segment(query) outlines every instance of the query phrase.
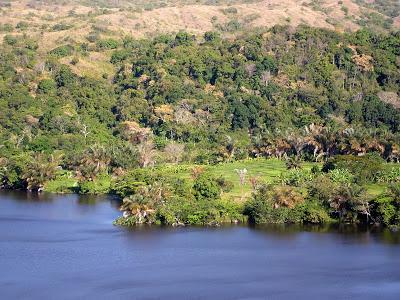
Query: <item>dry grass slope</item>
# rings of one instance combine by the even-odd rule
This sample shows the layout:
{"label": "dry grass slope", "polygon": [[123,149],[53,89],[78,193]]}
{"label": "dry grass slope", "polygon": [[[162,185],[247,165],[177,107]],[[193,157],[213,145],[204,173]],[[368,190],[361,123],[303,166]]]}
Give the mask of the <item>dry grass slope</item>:
{"label": "dry grass slope", "polygon": [[[231,36],[235,34],[235,30],[230,30],[229,26],[233,24],[245,30],[268,27],[278,24],[288,24],[295,26],[302,24],[318,27],[334,29],[341,31],[359,29],[357,22],[366,10],[350,0],[306,0],[302,1],[294,0],[261,0],[214,1],[221,5],[207,5],[213,1],[169,0],[138,1],[118,0],[105,0],[91,1],[90,3],[104,3],[112,8],[91,7],[76,3],[88,3],[84,1],[67,0],[63,1],[33,0],[16,0],[12,1],[0,0],[0,25],[10,24],[14,27],[22,23],[27,24],[24,28],[16,29],[12,34],[24,33],[35,38],[39,41],[39,51],[44,55],[53,48],[63,44],[76,44],[87,42],[86,37],[94,30],[100,33],[102,37],[119,37],[128,34],[137,38],[150,37],[163,33],[174,33],[183,30],[196,34],[200,34],[212,30],[222,30],[224,35]],[[98,77],[105,73],[112,71],[112,65],[108,63],[110,57],[105,53],[82,58],[74,68],[77,73],[88,74]],[[71,27],[61,31],[54,30],[53,26],[63,24]],[[0,32],[0,42],[7,33]],[[71,57],[62,59],[66,63],[71,61]]]}

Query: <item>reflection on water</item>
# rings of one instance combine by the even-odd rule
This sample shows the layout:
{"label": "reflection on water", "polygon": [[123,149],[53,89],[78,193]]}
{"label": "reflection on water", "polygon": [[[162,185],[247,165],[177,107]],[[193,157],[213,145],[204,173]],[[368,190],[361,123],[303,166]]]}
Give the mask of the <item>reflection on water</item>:
{"label": "reflection on water", "polygon": [[261,299],[269,298],[284,299],[300,298],[305,299],[339,299],[397,299],[400,294],[400,235],[378,227],[363,227],[344,225],[311,226],[289,225],[247,226],[195,227],[176,228],[144,225],[128,229],[112,226],[112,222],[119,214],[119,200],[108,197],[42,194],[38,195],[19,192],[0,192],[0,290],[3,299],[60,299],[92,298],[107,299]]}
{"label": "reflection on water", "polygon": [[121,200],[114,196],[94,195],[63,194],[45,193],[47,192],[37,193],[34,192],[20,191],[0,190],[0,198],[6,198],[10,200],[18,201],[23,202],[51,202],[57,200],[61,198],[66,198],[70,199],[79,205],[95,205],[101,202],[107,201],[114,207],[118,210],[121,204]]}
{"label": "reflection on water", "polygon": [[287,225],[283,224],[273,224],[269,225],[261,225],[251,226],[254,230],[254,231],[274,236],[278,238],[285,238],[290,239],[291,237],[295,238],[299,233],[306,232],[318,234],[325,234],[338,235],[344,241],[348,241],[365,244],[370,242],[374,242],[378,241],[382,243],[393,244],[400,244],[400,232],[394,232],[386,228],[379,226],[370,226],[351,224],[335,224],[313,225],[307,225],[291,224]]}

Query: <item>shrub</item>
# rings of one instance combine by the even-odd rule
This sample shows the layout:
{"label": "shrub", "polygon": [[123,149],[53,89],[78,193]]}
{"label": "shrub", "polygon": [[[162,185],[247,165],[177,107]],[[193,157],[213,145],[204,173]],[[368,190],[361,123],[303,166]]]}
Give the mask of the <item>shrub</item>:
{"label": "shrub", "polygon": [[308,183],[308,182],[312,181],[313,177],[314,177],[312,173],[311,172],[307,170],[297,169],[293,169],[288,172],[281,175],[281,184],[295,186],[301,186]]}
{"label": "shrub", "polygon": [[325,175],[320,175],[312,180],[310,183],[308,189],[309,197],[318,201],[319,203],[324,204],[328,204],[328,202],[334,190],[337,186],[338,185],[334,183],[329,176]]}
{"label": "shrub", "polygon": [[121,49],[123,50],[117,50],[113,52],[111,57],[110,61],[112,64],[116,64],[121,62],[125,60],[129,57],[130,53],[130,51],[125,49]]}
{"label": "shrub", "polygon": [[44,189],[46,192],[57,193],[70,193],[74,192],[77,188],[78,186],[75,178],[73,178],[71,172],[67,172],[65,173],[57,174],[56,178],[53,180],[51,180],[45,184]]}
{"label": "shrub", "polygon": [[[305,216],[305,206],[304,199],[301,194],[292,187],[284,186],[280,186],[272,188],[271,186],[263,185],[253,194],[253,198],[245,204],[244,213],[248,217],[249,222],[258,224],[265,223],[301,223],[306,221]],[[310,220],[313,218],[309,217],[307,218]]]}
{"label": "shrub", "polygon": [[12,32],[14,28],[13,28],[12,24],[7,23],[5,24],[0,24],[0,32]]}
{"label": "shrub", "polygon": [[206,174],[201,174],[195,181],[193,186],[194,196],[197,200],[208,200],[210,201],[218,199],[220,197],[220,193],[221,189],[216,179],[213,177]]}
{"label": "shrub", "polygon": [[37,90],[38,90],[38,93],[44,94],[48,94],[56,91],[57,86],[55,81],[52,79],[44,79],[39,82]]}
{"label": "shrub", "polygon": [[111,179],[110,176],[106,175],[101,175],[91,181],[83,181],[79,182],[77,189],[80,194],[105,194],[110,192],[111,183]]}
{"label": "shrub", "polygon": [[307,202],[304,206],[303,216],[302,219],[303,223],[316,224],[321,224],[331,222],[332,220],[329,216],[329,215],[325,208],[318,203],[314,202]]}
{"label": "shrub", "polygon": [[336,169],[332,170],[328,173],[331,180],[335,183],[346,185],[351,185],[354,181],[354,177],[355,177],[349,170],[345,169]]}
{"label": "shrub", "polygon": [[107,39],[99,40],[96,42],[96,46],[98,50],[109,50],[118,48],[120,45],[120,43],[116,40],[109,38],[111,39]]}
{"label": "shrub", "polygon": [[70,63],[73,65],[77,65],[79,62],[79,58],[77,57],[73,57]]}
{"label": "shrub", "polygon": [[5,35],[3,39],[5,43],[11,46],[16,45],[18,41],[18,40],[15,36],[9,35]]}
{"label": "shrub", "polygon": [[223,192],[230,192],[234,187],[234,186],[233,182],[232,182],[221,176],[222,177],[217,178],[216,181],[219,186]]}
{"label": "shrub", "polygon": [[274,207],[276,208],[283,207],[293,208],[298,204],[304,202],[304,199],[302,195],[294,188],[290,186],[284,185],[280,185],[282,186],[277,186],[273,188],[272,195],[272,199],[274,203]]}
{"label": "shrub", "polygon": [[17,22],[16,28],[22,30],[24,30],[28,29],[29,25],[29,23],[22,21],[18,23]]}
{"label": "shrub", "polygon": [[397,167],[393,167],[390,169],[385,169],[378,173],[377,178],[377,182],[384,183],[393,183],[400,182],[400,166],[395,166]]}
{"label": "shrub", "polygon": [[70,45],[62,45],[50,51],[49,54],[54,56],[58,58],[60,58],[72,55],[74,48]]}
{"label": "shrub", "polygon": [[63,23],[59,23],[54,25],[53,25],[51,29],[53,31],[62,31],[70,29],[73,27],[72,25]]}
{"label": "shrub", "polygon": [[323,171],[327,172],[334,169],[338,169],[347,170],[353,174],[356,182],[361,184],[366,182],[375,181],[379,174],[384,168],[384,160],[378,155],[374,153],[371,153],[364,156],[338,155],[330,159],[324,164]]}
{"label": "shrub", "polygon": [[371,214],[368,201],[368,198],[366,194],[365,189],[357,185],[339,185],[334,191],[331,196],[329,200],[330,207],[331,207],[333,216],[337,217],[341,222],[354,223],[358,222],[364,215],[368,220]]}
{"label": "shrub", "polygon": [[400,184],[391,184],[385,193],[373,201],[374,211],[374,217],[376,218],[376,222],[384,224],[388,226],[393,225],[400,225]]}

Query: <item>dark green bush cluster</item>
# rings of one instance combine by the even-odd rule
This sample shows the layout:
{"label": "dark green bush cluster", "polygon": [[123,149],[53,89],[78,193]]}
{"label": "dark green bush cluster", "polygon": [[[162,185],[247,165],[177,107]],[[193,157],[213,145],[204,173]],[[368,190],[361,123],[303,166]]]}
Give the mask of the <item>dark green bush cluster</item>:
{"label": "dark green bush cluster", "polygon": [[105,39],[99,40],[96,42],[96,46],[98,50],[109,50],[118,48],[120,44],[120,42],[114,39],[108,38],[110,39]]}
{"label": "dark green bush cluster", "polygon": [[[264,185],[255,192],[253,198],[246,204],[245,213],[248,217],[250,222],[258,224],[265,223],[308,223],[319,224],[331,221],[329,215],[323,205],[317,201],[313,201],[304,199],[300,192],[295,188],[288,186],[277,186],[275,187]],[[286,191],[282,194],[282,189]]]}
{"label": "dark green bush cluster", "polygon": [[121,225],[127,225],[143,223],[151,224],[155,223],[175,226],[182,225],[215,225],[221,222],[230,222],[243,220],[243,216],[241,212],[241,205],[228,201],[224,201],[220,199],[220,195],[227,184],[225,180],[219,179],[203,174],[196,179],[192,186],[185,180],[169,177],[157,171],[140,170],[132,172],[116,181],[113,188],[116,193],[124,197],[122,209],[127,215],[116,220],[116,224]]}
{"label": "dark green bush cluster", "polygon": [[74,50],[74,48],[70,45],[62,45],[50,51],[49,54],[54,56],[58,58],[60,58],[72,55]]}

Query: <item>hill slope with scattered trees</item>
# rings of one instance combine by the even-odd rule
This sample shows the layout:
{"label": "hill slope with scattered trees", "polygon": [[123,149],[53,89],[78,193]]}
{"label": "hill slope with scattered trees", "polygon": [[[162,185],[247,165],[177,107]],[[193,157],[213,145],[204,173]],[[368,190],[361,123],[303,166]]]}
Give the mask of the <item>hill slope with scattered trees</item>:
{"label": "hill slope with scattered trees", "polygon": [[[352,173],[351,182],[359,184],[366,180],[377,180],[378,176],[357,179],[360,163],[350,157],[367,157],[363,163],[374,166],[375,160],[393,162],[400,161],[400,114],[399,110],[400,74],[400,32],[378,33],[365,29],[350,34],[301,26],[296,29],[288,26],[276,26],[267,31],[230,39],[221,38],[217,32],[207,32],[201,37],[182,32],[175,35],[160,35],[153,39],[134,39],[130,37],[97,41],[98,51],[110,51],[110,62],[117,71],[114,75],[97,80],[76,75],[70,66],[60,63],[60,58],[72,50],[65,45],[49,52],[45,58],[38,54],[37,40],[26,35],[6,35],[0,53],[0,174],[2,187],[41,190],[53,180],[77,181],[72,190],[84,193],[113,191],[133,202],[132,211],[149,206],[159,206],[168,195],[147,170],[166,164],[214,164],[250,158],[287,158],[288,168],[296,168],[300,160],[325,162],[325,172],[335,169],[345,169]],[[174,188],[168,192],[180,196],[173,199],[197,199],[198,212],[207,198],[214,199],[230,183],[194,174],[195,184],[189,189],[191,196],[187,195],[174,183],[167,181]],[[248,216],[255,222],[262,222],[274,207],[296,208],[298,203],[286,203],[284,198],[303,199],[290,189],[276,190],[266,192],[253,200],[276,199],[280,204],[262,207],[247,206]],[[342,189],[340,198],[331,197],[330,207],[337,206],[334,215],[350,219],[355,216],[342,216],[342,199],[352,199],[355,208],[366,204],[353,199],[362,199],[360,191]],[[170,215],[158,218],[168,223],[181,222],[177,216],[177,202],[172,201]],[[204,218],[185,217],[185,223],[205,223]],[[216,217],[219,206],[213,205],[211,210]],[[395,209],[397,204],[381,200]],[[337,161],[337,157],[347,157],[346,162]],[[83,56],[88,49],[83,47],[79,49]],[[370,215],[365,206],[361,214]],[[116,181],[110,187],[112,176]],[[325,214],[315,217],[325,219]]]}

